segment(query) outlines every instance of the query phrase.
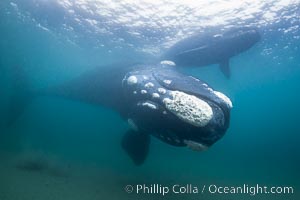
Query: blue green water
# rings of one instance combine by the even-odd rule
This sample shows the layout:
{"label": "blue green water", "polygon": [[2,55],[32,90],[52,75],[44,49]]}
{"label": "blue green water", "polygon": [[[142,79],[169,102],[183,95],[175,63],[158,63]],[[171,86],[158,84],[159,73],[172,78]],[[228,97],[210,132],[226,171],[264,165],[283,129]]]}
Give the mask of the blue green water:
{"label": "blue green water", "polygon": [[[73,3],[69,1],[27,1],[0,1],[0,166],[0,200],[20,199],[24,200],[47,199],[81,200],[98,199],[291,199],[299,200],[300,160],[299,92],[300,78],[300,1],[242,1],[238,5],[235,1],[203,3],[192,1],[188,3],[176,2],[168,4],[164,0],[160,3],[123,1],[80,1]],[[225,136],[207,151],[201,153],[170,146],[153,138],[148,158],[142,166],[135,166],[120,147],[120,140],[129,126],[117,113],[107,108],[54,97],[45,97],[37,98],[28,106],[12,126],[7,127],[5,123],[15,80],[13,70],[15,66],[21,67],[30,83],[31,88],[42,88],[59,84],[97,66],[128,61],[148,62],[155,59],[171,44],[190,34],[233,25],[250,25],[258,27],[263,39],[251,49],[231,59],[232,78],[228,80],[223,76],[216,65],[206,67],[185,69],[186,72],[207,82],[212,86],[230,97],[234,106],[231,113],[231,124]],[[247,194],[172,194],[165,196],[158,194],[129,194],[124,191],[125,185],[148,184],[160,184],[170,186],[177,183],[182,185],[191,184],[199,186],[213,184],[226,186],[241,185],[292,186],[295,194],[263,194],[251,196]],[[40,161],[48,164],[45,170],[26,170],[17,166],[29,160]]]}

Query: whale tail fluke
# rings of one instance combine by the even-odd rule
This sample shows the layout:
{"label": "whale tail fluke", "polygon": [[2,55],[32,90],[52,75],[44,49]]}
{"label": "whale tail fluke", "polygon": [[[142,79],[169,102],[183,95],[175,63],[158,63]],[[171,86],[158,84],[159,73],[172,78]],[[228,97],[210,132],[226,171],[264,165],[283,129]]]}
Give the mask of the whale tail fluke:
{"label": "whale tail fluke", "polygon": [[121,143],[122,147],[137,166],[143,164],[148,154],[149,150],[150,140],[150,136],[147,134],[142,133],[131,130],[128,130],[125,135],[124,135]]}
{"label": "whale tail fluke", "polygon": [[12,69],[12,91],[8,105],[7,111],[8,113],[6,116],[6,121],[5,123],[7,127],[11,126],[23,112],[26,107],[32,100],[34,96],[32,92],[29,89],[29,83],[25,72],[23,68],[18,66],[14,66]]}
{"label": "whale tail fluke", "polygon": [[222,61],[219,66],[221,71],[226,77],[227,78],[229,79],[231,75],[231,73],[229,63],[229,59],[225,59],[227,60]]}

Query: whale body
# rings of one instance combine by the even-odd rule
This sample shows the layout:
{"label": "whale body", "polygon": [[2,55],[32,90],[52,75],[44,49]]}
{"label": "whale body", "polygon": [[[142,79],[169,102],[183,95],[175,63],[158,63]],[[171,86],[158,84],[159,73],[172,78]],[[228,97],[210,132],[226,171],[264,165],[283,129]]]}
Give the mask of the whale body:
{"label": "whale body", "polygon": [[[123,148],[128,154],[135,164],[139,165],[143,163],[147,156],[149,150],[150,138],[153,136],[168,144],[175,146],[188,147],[194,150],[204,150],[208,148],[221,138],[225,133],[229,126],[230,116],[230,112],[232,105],[230,99],[220,92],[214,90],[204,82],[191,76],[185,75],[179,72],[172,66],[171,62],[161,62],[160,64],[154,65],[139,65],[123,64],[101,67],[85,73],[78,77],[63,84],[57,86],[36,91],[30,97],[35,97],[45,95],[57,96],[80,101],[91,104],[108,107],[119,113],[124,120],[128,121],[129,127],[122,140],[121,144]],[[17,108],[21,106],[11,105]]]}
{"label": "whale body", "polygon": [[182,40],[173,45],[170,49],[168,49],[161,59],[165,59],[174,61],[177,65],[186,67],[186,66],[190,67],[191,66],[195,67],[204,66],[212,64],[219,64],[220,68],[224,75],[228,78],[230,77],[229,59],[234,56],[239,54],[249,49],[260,40],[260,34],[256,29],[248,27],[242,27],[240,28],[233,28],[223,33],[207,34],[197,34]]}

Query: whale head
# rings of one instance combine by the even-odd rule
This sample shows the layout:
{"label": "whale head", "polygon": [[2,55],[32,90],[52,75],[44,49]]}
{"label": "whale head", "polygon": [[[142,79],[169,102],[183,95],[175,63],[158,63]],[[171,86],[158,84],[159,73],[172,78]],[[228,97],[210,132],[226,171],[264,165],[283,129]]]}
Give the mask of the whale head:
{"label": "whale head", "polygon": [[255,44],[260,41],[261,37],[259,32],[256,28],[248,27],[238,27],[240,28],[235,28],[231,29],[223,34],[223,38],[230,44],[230,46],[235,48],[235,52],[237,53],[242,52],[250,48]]}
{"label": "whale head", "polygon": [[176,146],[187,146],[194,150],[205,150],[221,138],[225,133],[229,125],[230,111],[232,107],[230,99],[223,94],[214,90],[205,83],[191,76],[188,76],[175,71],[173,64],[170,62],[163,62],[157,66],[148,66],[144,67],[139,70],[129,72],[123,80],[124,95],[128,109],[128,113],[127,118],[134,130],[152,135],[169,144]]}

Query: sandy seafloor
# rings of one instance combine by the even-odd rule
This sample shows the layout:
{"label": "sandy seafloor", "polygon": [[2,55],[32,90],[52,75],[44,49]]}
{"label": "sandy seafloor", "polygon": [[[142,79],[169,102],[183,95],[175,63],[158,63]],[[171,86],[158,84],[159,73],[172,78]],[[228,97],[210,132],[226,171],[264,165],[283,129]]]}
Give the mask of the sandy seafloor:
{"label": "sandy seafloor", "polygon": [[[81,116],[85,113],[94,113],[100,121],[109,117],[113,123],[107,123],[100,125],[96,125],[90,117],[72,117],[68,122],[57,120],[51,129],[43,127],[34,126],[39,120],[22,124],[20,120],[16,129],[10,131],[10,136],[1,140],[4,144],[1,151],[0,188],[0,200],[27,200],[51,199],[55,200],[78,199],[90,200],[102,199],[225,199],[298,199],[299,177],[297,160],[283,152],[275,154],[271,152],[274,148],[264,148],[259,150],[260,146],[256,145],[256,153],[253,153],[253,145],[242,144],[243,148],[239,145],[233,144],[224,150],[226,143],[234,137],[234,132],[225,140],[220,141],[221,144],[202,154],[185,149],[180,149],[168,146],[155,140],[151,146],[151,152],[147,161],[142,167],[136,167],[121,150],[119,143],[122,135],[121,133],[114,137],[101,138],[97,137],[98,132],[97,126],[110,131],[117,132],[127,126],[116,114],[105,109],[100,112],[89,106],[74,110],[73,108],[78,107],[78,103],[52,100],[59,104],[68,103],[68,106],[64,105],[64,109],[69,109],[72,115]],[[216,184],[226,186],[232,186],[245,184],[252,185],[260,184],[264,186],[293,186],[296,194],[282,195],[273,195],[269,194],[250,196],[249,194],[219,195],[205,193],[197,194],[169,195],[165,196],[150,194],[128,194],[124,191],[124,187],[129,184],[159,184],[169,186],[175,184],[185,185],[192,184],[200,187],[204,184]],[[39,162],[47,163],[43,170],[25,170],[19,167],[23,161],[33,160]],[[44,106],[44,101],[31,108],[37,111]],[[25,128],[33,135],[20,136]],[[63,123],[67,135],[60,135],[62,124],[58,123]],[[58,118],[69,117],[70,112],[66,112]],[[83,125],[91,128],[82,130],[77,128]],[[59,111],[60,106],[48,113]],[[53,134],[44,138],[48,131]],[[90,133],[90,137],[86,137],[86,131]],[[40,144],[45,141],[49,146]],[[34,134],[45,134],[38,136]],[[32,142],[36,140],[39,144]],[[119,128],[116,124],[120,124]]]}

